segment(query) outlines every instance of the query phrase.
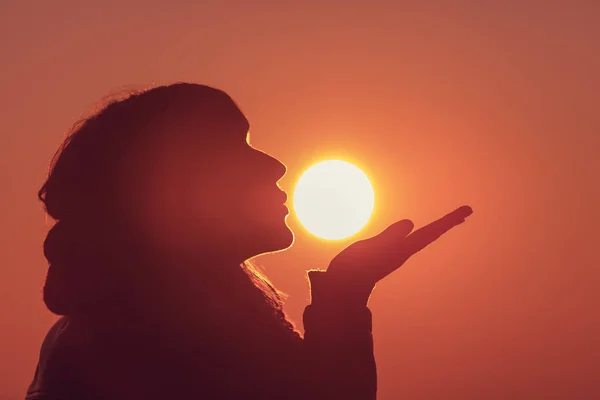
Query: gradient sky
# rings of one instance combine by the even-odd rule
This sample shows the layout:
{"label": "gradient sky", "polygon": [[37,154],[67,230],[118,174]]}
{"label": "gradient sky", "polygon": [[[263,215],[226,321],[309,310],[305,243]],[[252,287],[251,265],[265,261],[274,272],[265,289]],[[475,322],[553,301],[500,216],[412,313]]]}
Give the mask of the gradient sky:
{"label": "gradient sky", "polygon": [[[397,219],[412,218],[418,227],[465,203],[476,211],[469,221],[414,258],[377,288],[372,298],[380,399],[455,399],[474,400],[585,399],[600,398],[600,314],[598,310],[600,198],[600,78],[600,1],[474,1],[470,2],[336,1],[29,1],[3,0],[0,4],[0,211],[0,399],[20,399],[33,374],[41,341],[54,319],[40,300],[46,265],[40,246],[49,225],[36,198],[51,156],[71,124],[107,95],[129,86],[192,80],[226,89],[238,102],[252,124],[252,144],[280,158],[290,169],[281,186],[290,191],[302,170],[316,159],[341,156],[357,163],[372,177],[377,197],[375,217],[359,237],[370,236]],[[297,233],[296,246],[289,251],[259,258],[277,286],[288,293],[287,311],[298,323],[307,300],[306,269],[323,267],[348,242],[331,244],[305,236],[292,215],[288,222]]]}

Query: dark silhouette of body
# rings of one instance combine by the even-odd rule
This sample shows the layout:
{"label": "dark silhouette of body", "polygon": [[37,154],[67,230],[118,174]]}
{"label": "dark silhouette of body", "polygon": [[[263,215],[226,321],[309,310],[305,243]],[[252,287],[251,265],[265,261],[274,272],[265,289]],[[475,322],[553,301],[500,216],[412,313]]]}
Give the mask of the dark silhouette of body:
{"label": "dark silhouette of body", "polygon": [[45,240],[44,251],[49,264],[43,299],[50,311],[62,316],[49,332],[43,344],[35,376],[27,395],[28,399],[375,399],[376,375],[368,300],[375,283],[400,266],[407,258],[462,221],[472,212],[466,206],[411,234],[414,225],[407,219],[394,224],[376,237],[353,244],[340,253],[325,271],[310,271],[312,303],[304,312],[305,333],[302,337],[284,315],[279,292],[246,260],[260,254],[285,249],[293,243],[293,236],[285,223],[285,196],[276,183],[286,172],[283,164],[248,144],[248,121],[226,93],[206,86],[180,83],[135,93],[124,99],[110,103],[97,114],[77,125],[54,159],[50,174],[39,195],[49,215],[57,221]]}

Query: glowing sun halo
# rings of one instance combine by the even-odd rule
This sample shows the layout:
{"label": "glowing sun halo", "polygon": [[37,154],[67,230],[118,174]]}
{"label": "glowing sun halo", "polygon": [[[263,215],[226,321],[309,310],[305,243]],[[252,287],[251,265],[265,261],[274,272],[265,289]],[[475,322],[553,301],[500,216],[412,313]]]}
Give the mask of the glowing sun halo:
{"label": "glowing sun halo", "polygon": [[302,226],[315,236],[325,239],[336,240],[347,238],[355,234],[365,226],[371,216],[374,206],[374,190],[366,174],[359,168],[348,162],[340,160],[326,160],[313,165],[304,172],[297,183],[293,196],[293,207]]}

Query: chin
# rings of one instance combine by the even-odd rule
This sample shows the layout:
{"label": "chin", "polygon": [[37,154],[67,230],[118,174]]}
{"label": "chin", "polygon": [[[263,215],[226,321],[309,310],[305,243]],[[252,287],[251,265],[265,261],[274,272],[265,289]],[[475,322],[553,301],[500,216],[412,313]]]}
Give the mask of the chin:
{"label": "chin", "polygon": [[280,244],[274,251],[280,251],[285,250],[289,248],[293,245],[295,238],[293,231],[286,225],[285,224],[285,229],[280,238],[281,243]]}
{"label": "chin", "polygon": [[294,235],[290,228],[283,222],[283,226],[276,230],[271,231],[265,238],[265,247],[269,247],[265,252],[275,252],[285,250],[289,248],[293,245],[294,241]]}
{"label": "chin", "polygon": [[269,227],[263,226],[254,230],[251,241],[253,241],[256,246],[253,257],[264,254],[277,252],[285,250],[291,247],[294,242],[294,235],[290,228],[283,221],[277,226],[271,226]]}

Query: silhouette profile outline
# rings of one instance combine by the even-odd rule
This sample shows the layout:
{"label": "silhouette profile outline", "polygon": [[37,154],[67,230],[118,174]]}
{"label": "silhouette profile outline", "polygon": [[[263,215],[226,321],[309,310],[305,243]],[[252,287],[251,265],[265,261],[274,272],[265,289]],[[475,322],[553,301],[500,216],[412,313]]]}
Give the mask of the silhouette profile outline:
{"label": "silhouette profile outline", "polygon": [[373,238],[353,243],[334,258],[327,271],[310,271],[311,303],[304,312],[305,335],[298,333],[283,312],[281,295],[248,260],[257,255],[291,247],[294,237],[286,225],[286,194],[276,185],[287,170],[281,162],[249,145],[249,123],[233,100],[225,92],[199,84],[179,83],[137,92],[109,104],[93,116],[76,125],[55,156],[48,178],[38,194],[47,212],[56,222],[43,243],[49,266],[43,294],[47,309],[60,316],[44,340],[34,378],[27,392],[27,399],[357,399],[376,399],[377,383],[368,299],[375,284],[403,264],[411,256],[472,214],[466,205],[413,233],[413,223],[407,220],[397,222]]}

